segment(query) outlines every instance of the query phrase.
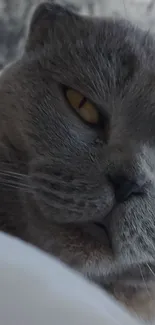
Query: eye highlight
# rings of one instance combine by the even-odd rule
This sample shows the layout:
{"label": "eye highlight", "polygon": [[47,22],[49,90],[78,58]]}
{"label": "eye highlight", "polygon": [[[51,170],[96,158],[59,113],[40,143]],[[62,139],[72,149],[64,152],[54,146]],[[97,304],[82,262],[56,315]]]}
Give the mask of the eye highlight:
{"label": "eye highlight", "polygon": [[98,124],[99,122],[99,113],[93,104],[82,95],[82,94],[75,90],[68,88],[65,93],[66,95],[66,97],[71,107],[76,110],[76,111],[80,116],[83,120],[91,124]]}

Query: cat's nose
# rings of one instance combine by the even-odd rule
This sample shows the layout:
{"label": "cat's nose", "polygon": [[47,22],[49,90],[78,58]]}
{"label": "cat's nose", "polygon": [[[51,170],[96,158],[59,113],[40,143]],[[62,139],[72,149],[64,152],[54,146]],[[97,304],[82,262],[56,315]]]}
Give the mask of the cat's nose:
{"label": "cat's nose", "polygon": [[117,175],[109,176],[109,179],[113,186],[114,187],[115,195],[117,202],[123,202],[127,200],[131,195],[137,195],[142,193],[142,187],[135,181],[134,180],[130,180],[126,175],[120,174],[115,174]]}

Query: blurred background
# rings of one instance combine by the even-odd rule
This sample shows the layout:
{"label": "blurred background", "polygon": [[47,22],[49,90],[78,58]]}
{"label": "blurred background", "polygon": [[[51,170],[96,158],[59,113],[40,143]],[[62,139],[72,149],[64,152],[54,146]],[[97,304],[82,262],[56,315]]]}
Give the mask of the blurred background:
{"label": "blurred background", "polygon": [[[27,27],[33,10],[40,3],[46,1],[42,0],[0,0],[0,70],[8,63],[13,60],[21,54],[23,49]],[[123,17],[133,21],[141,27],[148,30],[149,29],[153,32],[155,32],[155,0],[87,0],[56,0],[55,2],[75,7],[79,11],[83,14],[95,15]]]}

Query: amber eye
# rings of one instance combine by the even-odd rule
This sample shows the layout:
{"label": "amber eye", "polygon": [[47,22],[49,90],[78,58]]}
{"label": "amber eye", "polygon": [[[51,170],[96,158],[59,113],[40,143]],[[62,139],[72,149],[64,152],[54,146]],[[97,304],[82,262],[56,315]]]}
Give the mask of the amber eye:
{"label": "amber eye", "polygon": [[66,92],[66,97],[69,103],[72,107],[74,109],[75,109],[82,119],[89,123],[94,124],[98,124],[99,120],[99,113],[93,104],[88,100],[80,93],[72,89],[67,89]]}

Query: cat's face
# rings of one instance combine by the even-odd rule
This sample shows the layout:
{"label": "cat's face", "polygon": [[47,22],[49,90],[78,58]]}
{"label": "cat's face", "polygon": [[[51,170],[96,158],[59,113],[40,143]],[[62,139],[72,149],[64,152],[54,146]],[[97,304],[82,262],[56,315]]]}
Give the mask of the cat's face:
{"label": "cat's face", "polygon": [[[86,228],[97,242],[103,243],[106,255],[101,256],[103,263],[102,274],[104,284],[117,282],[122,285],[142,288],[148,286],[154,278],[153,272],[155,261],[155,77],[155,44],[149,35],[135,29],[125,22],[79,17],[57,6],[41,6],[34,16],[26,48],[26,52],[21,60],[5,70],[1,78],[0,102],[2,139],[10,143],[15,152],[20,152],[19,167],[18,171],[22,172],[22,166],[26,164],[26,172],[32,188],[31,199],[35,201],[41,212],[43,220],[71,227],[71,224]],[[85,252],[85,241],[81,244],[81,252]],[[70,248],[76,255],[76,245]],[[99,272],[94,269],[94,277]],[[107,268],[107,256],[110,261]],[[68,250],[66,241],[64,249]],[[106,262],[104,270],[104,258]]]}

